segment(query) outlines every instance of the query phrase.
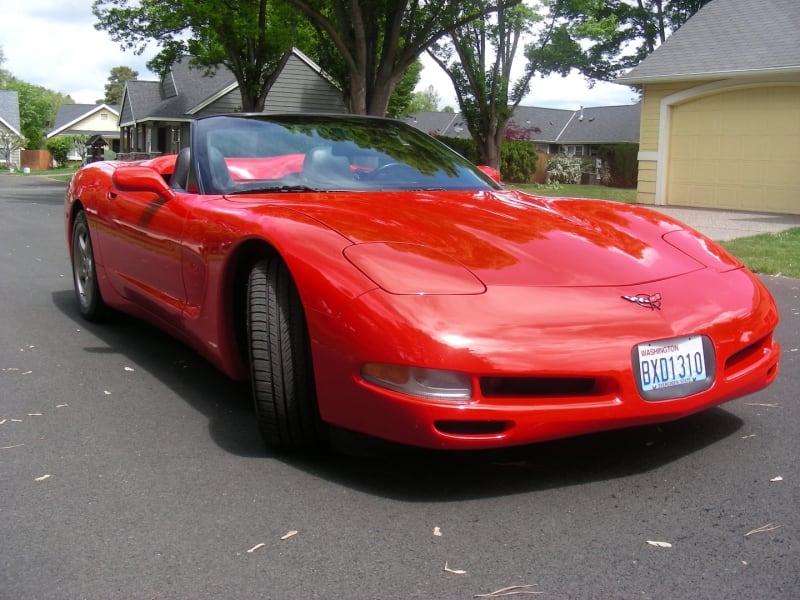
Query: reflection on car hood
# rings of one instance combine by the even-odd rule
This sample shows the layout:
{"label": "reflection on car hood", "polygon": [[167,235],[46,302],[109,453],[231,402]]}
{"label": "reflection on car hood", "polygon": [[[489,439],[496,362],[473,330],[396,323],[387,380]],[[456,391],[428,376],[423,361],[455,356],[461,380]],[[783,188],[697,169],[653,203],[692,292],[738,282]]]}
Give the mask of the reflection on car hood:
{"label": "reflection on car hood", "polygon": [[547,199],[510,191],[493,192],[436,192],[330,193],[323,196],[305,195],[293,198],[292,207],[320,221],[355,243],[376,242],[397,242],[423,245],[461,263],[488,285],[592,286],[607,285],[631,285],[675,276],[703,268],[702,264],[662,240],[663,234],[681,228],[677,223],[658,213],[626,204],[593,200]]}

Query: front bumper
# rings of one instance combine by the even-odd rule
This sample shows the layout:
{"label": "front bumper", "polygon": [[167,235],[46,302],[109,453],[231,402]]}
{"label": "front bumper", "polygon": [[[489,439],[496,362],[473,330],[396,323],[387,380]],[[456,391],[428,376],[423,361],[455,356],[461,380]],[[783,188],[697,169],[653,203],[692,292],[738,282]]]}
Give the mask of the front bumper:
{"label": "front bumper", "polygon": [[[319,407],[322,418],[333,425],[409,445],[448,449],[472,449],[518,445],[610,429],[676,419],[767,387],[777,376],[780,350],[772,334],[778,322],[778,312],[768,290],[745,269],[722,274],[703,271],[634,288],[501,288],[476,296],[393,296],[377,290],[364,295],[336,319],[314,314],[309,317]],[[641,342],[700,334],[711,339],[717,369],[709,389],[681,398],[646,401],[637,389],[630,351]],[[384,389],[360,378],[360,366],[369,360],[460,371],[472,377],[473,396],[469,401],[458,402],[425,400]],[[664,298],[660,311],[622,300],[622,296],[656,291]]]}

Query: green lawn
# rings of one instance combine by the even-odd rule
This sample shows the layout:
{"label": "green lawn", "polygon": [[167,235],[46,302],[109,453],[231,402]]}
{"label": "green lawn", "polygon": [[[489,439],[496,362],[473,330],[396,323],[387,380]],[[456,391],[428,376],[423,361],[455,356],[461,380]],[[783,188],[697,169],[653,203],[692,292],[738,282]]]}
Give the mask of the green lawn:
{"label": "green lawn", "polygon": [[636,189],[613,188],[599,185],[557,184],[515,184],[507,186],[536,195],[552,197],[568,197],[601,199],[632,203],[636,202]]}
{"label": "green lawn", "polygon": [[60,181],[67,182],[77,170],[76,166],[67,168],[44,170],[34,170],[27,174],[19,170],[9,175],[22,177],[39,176],[45,176]]}
{"label": "green lawn", "polygon": [[800,228],[793,228],[788,230],[774,234],[762,234],[721,242],[721,245],[738,258],[751,270],[759,273],[775,275],[779,274],[787,277],[800,278]]}

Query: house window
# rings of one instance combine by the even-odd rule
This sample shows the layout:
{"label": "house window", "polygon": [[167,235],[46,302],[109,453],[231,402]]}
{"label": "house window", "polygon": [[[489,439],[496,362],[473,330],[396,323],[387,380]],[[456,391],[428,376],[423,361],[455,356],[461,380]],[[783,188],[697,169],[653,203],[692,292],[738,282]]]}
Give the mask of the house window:
{"label": "house window", "polygon": [[108,114],[103,112],[101,113],[100,114],[100,120],[107,120],[108,116]]}
{"label": "house window", "polygon": [[566,152],[571,156],[582,156],[586,153],[585,150],[585,146],[582,144],[572,145],[566,146]]}
{"label": "house window", "polygon": [[571,156],[584,156],[584,145],[567,145],[561,147],[563,152]]}

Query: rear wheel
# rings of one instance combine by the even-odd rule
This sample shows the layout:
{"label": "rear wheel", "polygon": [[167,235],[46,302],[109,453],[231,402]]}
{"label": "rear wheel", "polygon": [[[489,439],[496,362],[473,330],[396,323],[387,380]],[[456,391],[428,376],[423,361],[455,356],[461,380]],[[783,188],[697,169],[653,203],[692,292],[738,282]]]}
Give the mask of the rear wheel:
{"label": "rear wheel", "polygon": [[323,447],[327,442],[327,431],[319,416],[306,321],[296,287],[284,263],[276,257],[257,262],[251,270],[248,284],[247,325],[253,394],[256,414],[262,437],[269,446],[286,449],[310,449]]}
{"label": "rear wheel", "polygon": [[97,282],[97,274],[88,222],[85,212],[81,210],[77,214],[73,223],[72,236],[72,261],[73,281],[77,304],[81,314],[86,320],[93,321],[101,320],[107,313],[107,309],[100,292]]}

